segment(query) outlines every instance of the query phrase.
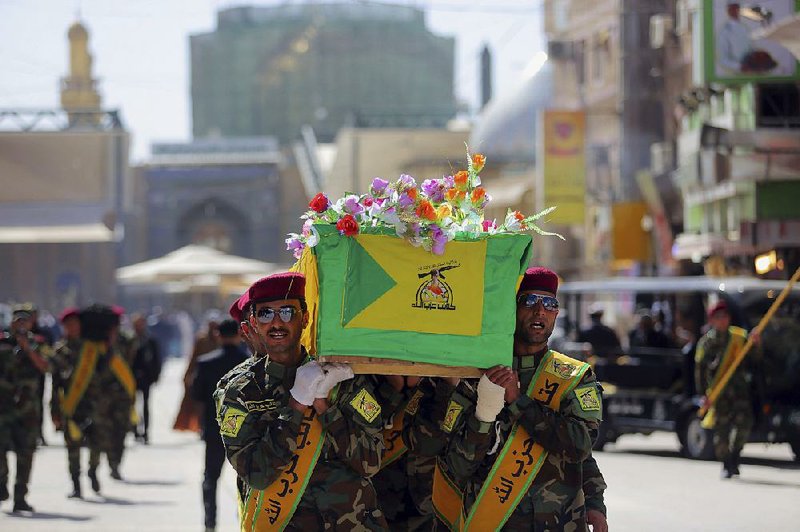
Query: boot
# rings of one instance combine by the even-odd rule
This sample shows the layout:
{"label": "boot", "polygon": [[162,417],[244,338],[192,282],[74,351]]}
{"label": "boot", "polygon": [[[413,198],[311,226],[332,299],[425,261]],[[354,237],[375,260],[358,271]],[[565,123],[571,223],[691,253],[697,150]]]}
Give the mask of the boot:
{"label": "boot", "polygon": [[118,480],[122,480],[121,474],[120,474],[118,466],[111,466],[111,471],[110,475],[112,479]]}
{"label": "boot", "polygon": [[15,513],[22,512],[34,512],[34,508],[29,505],[23,498],[18,498],[20,499],[15,498],[14,506],[12,511]]}
{"label": "boot", "polygon": [[740,452],[736,452],[731,455],[730,465],[731,467],[731,474],[734,476],[739,476],[740,474],[739,470],[740,458]]}
{"label": "boot", "polygon": [[73,476],[72,479],[73,487],[73,491],[68,496],[68,498],[82,499],[82,495],[80,482],[80,478],[77,476]]}
{"label": "boot", "polygon": [[729,457],[723,461],[723,465],[721,473],[721,479],[730,479],[733,475],[733,467],[731,464],[731,458]]}
{"label": "boot", "polygon": [[99,494],[101,489],[99,481],[97,477],[95,468],[88,471],[88,477],[91,482],[91,488],[95,493]]}

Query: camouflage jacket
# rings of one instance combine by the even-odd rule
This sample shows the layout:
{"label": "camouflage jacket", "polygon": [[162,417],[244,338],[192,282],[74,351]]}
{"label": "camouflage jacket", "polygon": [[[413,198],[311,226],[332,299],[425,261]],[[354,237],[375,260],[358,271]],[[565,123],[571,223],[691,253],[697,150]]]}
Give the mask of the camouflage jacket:
{"label": "camouflage jacket", "polygon": [[[695,384],[699,393],[705,393],[714,380],[731,337],[731,332],[720,333],[712,328],[702,337],[698,341],[695,356]],[[738,367],[719,396],[716,404],[718,408],[730,404],[751,404],[751,385],[752,375],[757,361],[760,357],[760,351],[755,345],[751,351]]]}
{"label": "camouflage jacket", "polygon": [[[518,421],[536,441],[548,451],[547,457],[531,486],[505,525],[503,530],[586,530],[583,470],[585,460],[591,456],[592,445],[598,433],[602,409],[584,410],[574,391],[563,397],[558,411],[554,411],[522,393],[516,401],[502,410],[493,426],[478,421],[474,414],[474,408],[477,398],[476,383],[465,382],[460,384],[450,401],[461,406],[456,415],[447,417],[442,427],[452,435],[445,457],[445,465],[451,476],[464,491],[466,510],[472,506],[514,424]],[[514,358],[514,366],[519,375],[521,390],[526,390],[544,353]],[[586,372],[578,387],[597,386],[598,398],[602,392],[591,369]]]}
{"label": "camouflage jacket", "polygon": [[[379,383],[375,376],[358,375],[353,379],[341,382],[328,410],[318,418],[326,432],[319,459],[295,514],[294,521],[306,523],[313,512],[326,525],[343,518],[336,513],[347,512],[349,522],[371,522],[380,516],[374,489],[368,478],[379,471],[383,444],[381,432],[384,426],[384,413],[377,399]],[[285,367],[264,357],[248,359],[226,374],[219,382],[214,398],[217,409],[217,422],[222,423],[229,408],[246,413],[233,427],[223,427],[221,433],[227,457],[242,481],[240,488],[266,489],[291,462],[303,414],[289,406],[290,390],[294,382],[296,368]],[[356,513],[356,501],[360,504]]]}
{"label": "camouflage jacket", "polygon": [[[29,356],[17,347],[14,347],[13,372],[15,381],[14,400],[15,407],[24,427],[38,433],[39,429],[39,424],[42,414],[40,399],[42,383],[42,372],[32,361]],[[28,333],[29,348],[37,353],[49,363],[51,350],[47,345],[36,342],[34,334]]]}
{"label": "camouflage jacket", "polygon": [[585,499],[585,505],[587,510],[591,509],[600,511],[603,515],[607,516],[607,509],[604,500],[604,495],[607,485],[596,461],[592,454],[582,463],[583,481],[583,488]]}

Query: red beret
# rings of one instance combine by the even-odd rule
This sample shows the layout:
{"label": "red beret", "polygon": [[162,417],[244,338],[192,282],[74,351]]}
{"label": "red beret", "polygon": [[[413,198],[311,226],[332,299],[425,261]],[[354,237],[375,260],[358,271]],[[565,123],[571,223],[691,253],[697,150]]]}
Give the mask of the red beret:
{"label": "red beret", "polygon": [[235,321],[239,322],[243,321],[245,315],[245,311],[249,306],[250,302],[249,291],[247,291],[240,296],[231,306],[229,312],[231,316]]}
{"label": "red beret", "polygon": [[519,288],[519,292],[538,290],[545,291],[550,293],[556,295],[558,287],[558,276],[552,271],[543,267],[534,267],[526,270]]}
{"label": "red beret", "polygon": [[59,322],[63,323],[67,318],[73,317],[80,318],[80,308],[73,306],[64,309],[59,316]]}
{"label": "red beret", "polygon": [[120,317],[125,314],[125,309],[122,307],[118,305],[111,305],[111,309],[114,314]]}
{"label": "red beret", "polygon": [[267,301],[289,299],[304,299],[305,295],[305,275],[294,272],[284,272],[265,277],[257,281],[247,291],[248,300],[241,306],[242,310],[247,304]]}
{"label": "red beret", "polygon": [[729,314],[729,309],[727,304],[725,300],[720,300],[708,309],[708,318],[712,317],[716,312],[723,311]]}

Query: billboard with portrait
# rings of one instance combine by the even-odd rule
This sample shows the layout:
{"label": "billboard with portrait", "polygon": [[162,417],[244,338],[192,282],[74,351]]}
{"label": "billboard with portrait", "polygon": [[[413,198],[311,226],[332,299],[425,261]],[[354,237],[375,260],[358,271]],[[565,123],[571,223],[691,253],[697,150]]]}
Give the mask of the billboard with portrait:
{"label": "billboard with portrait", "polygon": [[800,11],[800,0],[753,0],[749,1],[715,0],[704,0],[704,47],[705,81],[726,83],[790,81],[800,79],[800,64],[791,52],[775,40],[754,37],[762,29],[794,15]]}

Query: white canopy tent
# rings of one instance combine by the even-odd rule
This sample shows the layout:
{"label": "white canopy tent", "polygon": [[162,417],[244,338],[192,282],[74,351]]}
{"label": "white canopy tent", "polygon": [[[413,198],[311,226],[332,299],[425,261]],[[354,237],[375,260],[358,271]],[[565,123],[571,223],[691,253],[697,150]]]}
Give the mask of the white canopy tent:
{"label": "white canopy tent", "polygon": [[184,309],[199,315],[208,308],[226,307],[256,280],[264,276],[288,269],[287,265],[275,264],[227,254],[212,248],[200,245],[187,245],[161,257],[119,268],[116,272],[117,281],[124,291],[126,303],[145,307],[169,303],[171,307]]}

